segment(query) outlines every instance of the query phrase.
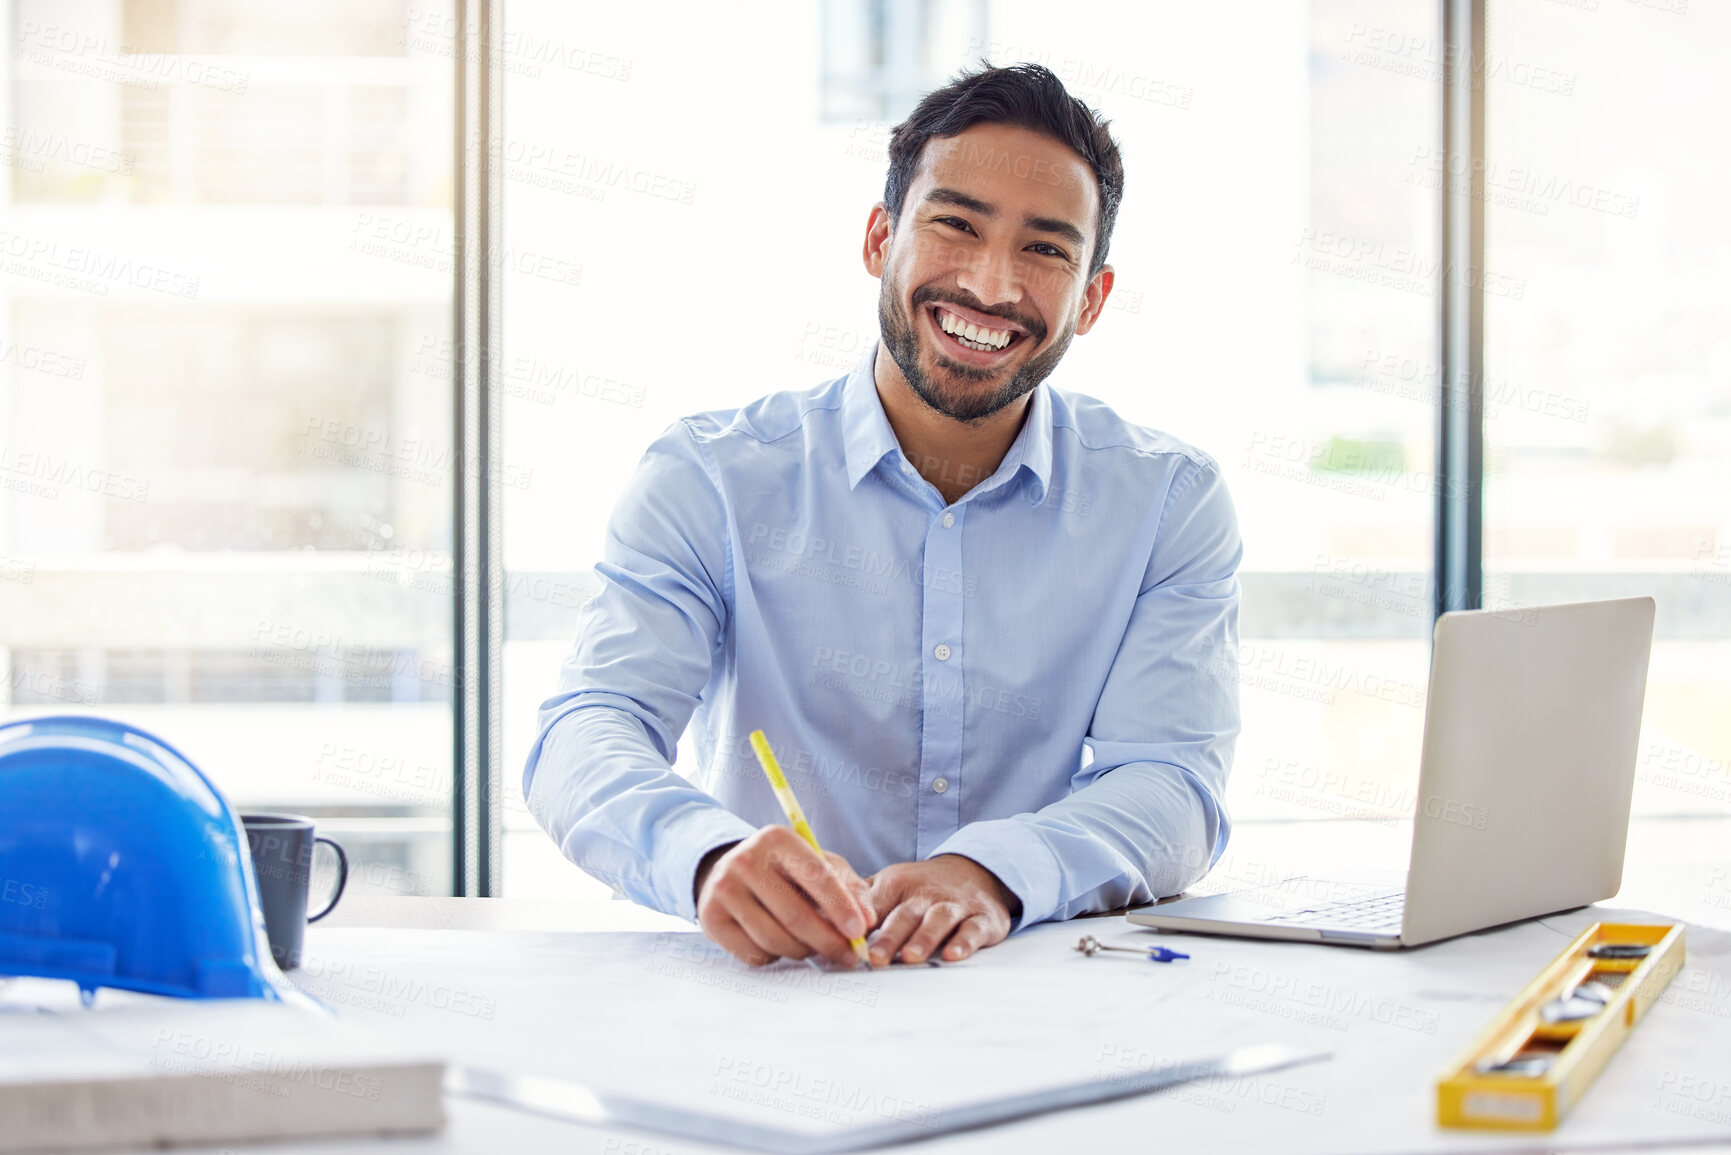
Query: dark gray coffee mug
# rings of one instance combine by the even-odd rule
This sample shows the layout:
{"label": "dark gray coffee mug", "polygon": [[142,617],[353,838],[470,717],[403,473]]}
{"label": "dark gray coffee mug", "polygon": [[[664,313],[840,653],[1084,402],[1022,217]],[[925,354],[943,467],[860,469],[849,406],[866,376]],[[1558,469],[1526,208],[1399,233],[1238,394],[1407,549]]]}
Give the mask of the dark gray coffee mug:
{"label": "dark gray coffee mug", "polygon": [[[242,814],[241,818],[247,837],[272,955],[280,969],[291,970],[300,966],[305,926],[325,916],[335,907],[346,885],[348,865],[344,849],[330,838],[315,835],[313,820],[302,816],[271,814]],[[307,915],[313,851],[317,842],[329,845],[338,856],[338,881],[329,902],[316,915]]]}

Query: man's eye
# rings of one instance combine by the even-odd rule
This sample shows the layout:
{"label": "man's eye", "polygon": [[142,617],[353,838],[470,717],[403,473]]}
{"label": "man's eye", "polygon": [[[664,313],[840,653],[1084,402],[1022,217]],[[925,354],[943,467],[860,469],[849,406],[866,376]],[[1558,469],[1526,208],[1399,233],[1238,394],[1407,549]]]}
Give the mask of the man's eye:
{"label": "man's eye", "polygon": [[959,218],[949,217],[941,217],[935,219],[939,222],[961,230],[972,232],[972,226],[967,222]]}
{"label": "man's eye", "polygon": [[1041,242],[1029,247],[1038,251],[1045,255],[1050,255],[1063,259],[1067,259],[1067,254],[1062,250],[1051,244]]}

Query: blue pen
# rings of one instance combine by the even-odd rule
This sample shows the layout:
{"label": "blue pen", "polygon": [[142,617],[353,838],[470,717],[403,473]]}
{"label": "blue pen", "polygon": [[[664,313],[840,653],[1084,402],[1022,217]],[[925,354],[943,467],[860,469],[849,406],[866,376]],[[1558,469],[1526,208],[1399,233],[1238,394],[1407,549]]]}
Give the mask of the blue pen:
{"label": "blue pen", "polygon": [[1162,946],[1130,947],[1103,944],[1091,935],[1082,937],[1075,949],[1090,957],[1102,950],[1109,950],[1143,954],[1151,961],[1166,963],[1181,959],[1189,959],[1190,955]]}

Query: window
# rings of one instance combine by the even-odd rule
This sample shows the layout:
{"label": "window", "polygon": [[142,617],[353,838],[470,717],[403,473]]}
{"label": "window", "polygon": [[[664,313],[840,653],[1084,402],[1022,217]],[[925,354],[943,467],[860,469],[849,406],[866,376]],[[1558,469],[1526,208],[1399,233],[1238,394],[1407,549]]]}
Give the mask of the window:
{"label": "window", "polygon": [[187,752],[240,809],[304,812],[348,847],[354,892],[448,893],[450,886],[450,204],[453,101],[449,55],[410,48],[405,4],[349,0],[272,11],[229,0],[135,0],[90,8],[28,0],[13,7],[7,101],[5,263],[0,308],[0,667],[5,718],[95,711],[157,731]]}
{"label": "window", "polygon": [[1724,707],[1731,646],[1731,339],[1722,287],[1731,231],[1716,190],[1731,176],[1731,160],[1703,139],[1698,111],[1727,106],[1731,81],[1717,65],[1731,41],[1731,14],[1721,6],[1679,3],[1490,6],[1488,57],[1507,77],[1489,106],[1485,188],[1487,269],[1501,267],[1519,292],[1487,293],[1485,326],[1486,430],[1485,558],[1487,591],[1510,605],[1653,592],[1660,603],[1635,785],[1636,813],[1675,820],[1637,826],[1631,852],[1676,860],[1723,855],[1724,825],[1698,819],[1731,815],[1731,715]]}
{"label": "window", "polygon": [[821,63],[819,114],[824,121],[838,123],[899,121],[923,94],[947,81],[956,60],[984,48],[989,5],[985,0],[822,0],[819,6],[819,59]]}

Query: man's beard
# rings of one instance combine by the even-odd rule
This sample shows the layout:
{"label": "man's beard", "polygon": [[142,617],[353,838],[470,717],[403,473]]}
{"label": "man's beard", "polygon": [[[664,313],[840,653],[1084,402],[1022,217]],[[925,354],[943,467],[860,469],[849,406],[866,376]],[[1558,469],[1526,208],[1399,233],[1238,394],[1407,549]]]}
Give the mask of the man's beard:
{"label": "man's beard", "polygon": [[[966,385],[985,385],[1001,374],[1002,369],[984,369],[949,360],[940,350],[934,351],[942,371],[965,388],[960,388],[933,380],[920,367],[919,336],[914,323],[900,304],[900,284],[885,276],[880,293],[880,328],[884,344],[914,392],[931,408],[954,419],[967,422],[981,422],[1034,389],[1054,369],[1066,351],[1075,331],[1072,327],[1042,353],[1024,362],[1002,385],[985,393],[968,392]],[[942,291],[924,286],[912,294],[912,304],[918,313],[927,302],[947,300]],[[1028,331],[1020,340],[1037,342],[1045,337],[1046,327],[1031,319],[1022,323]]]}

